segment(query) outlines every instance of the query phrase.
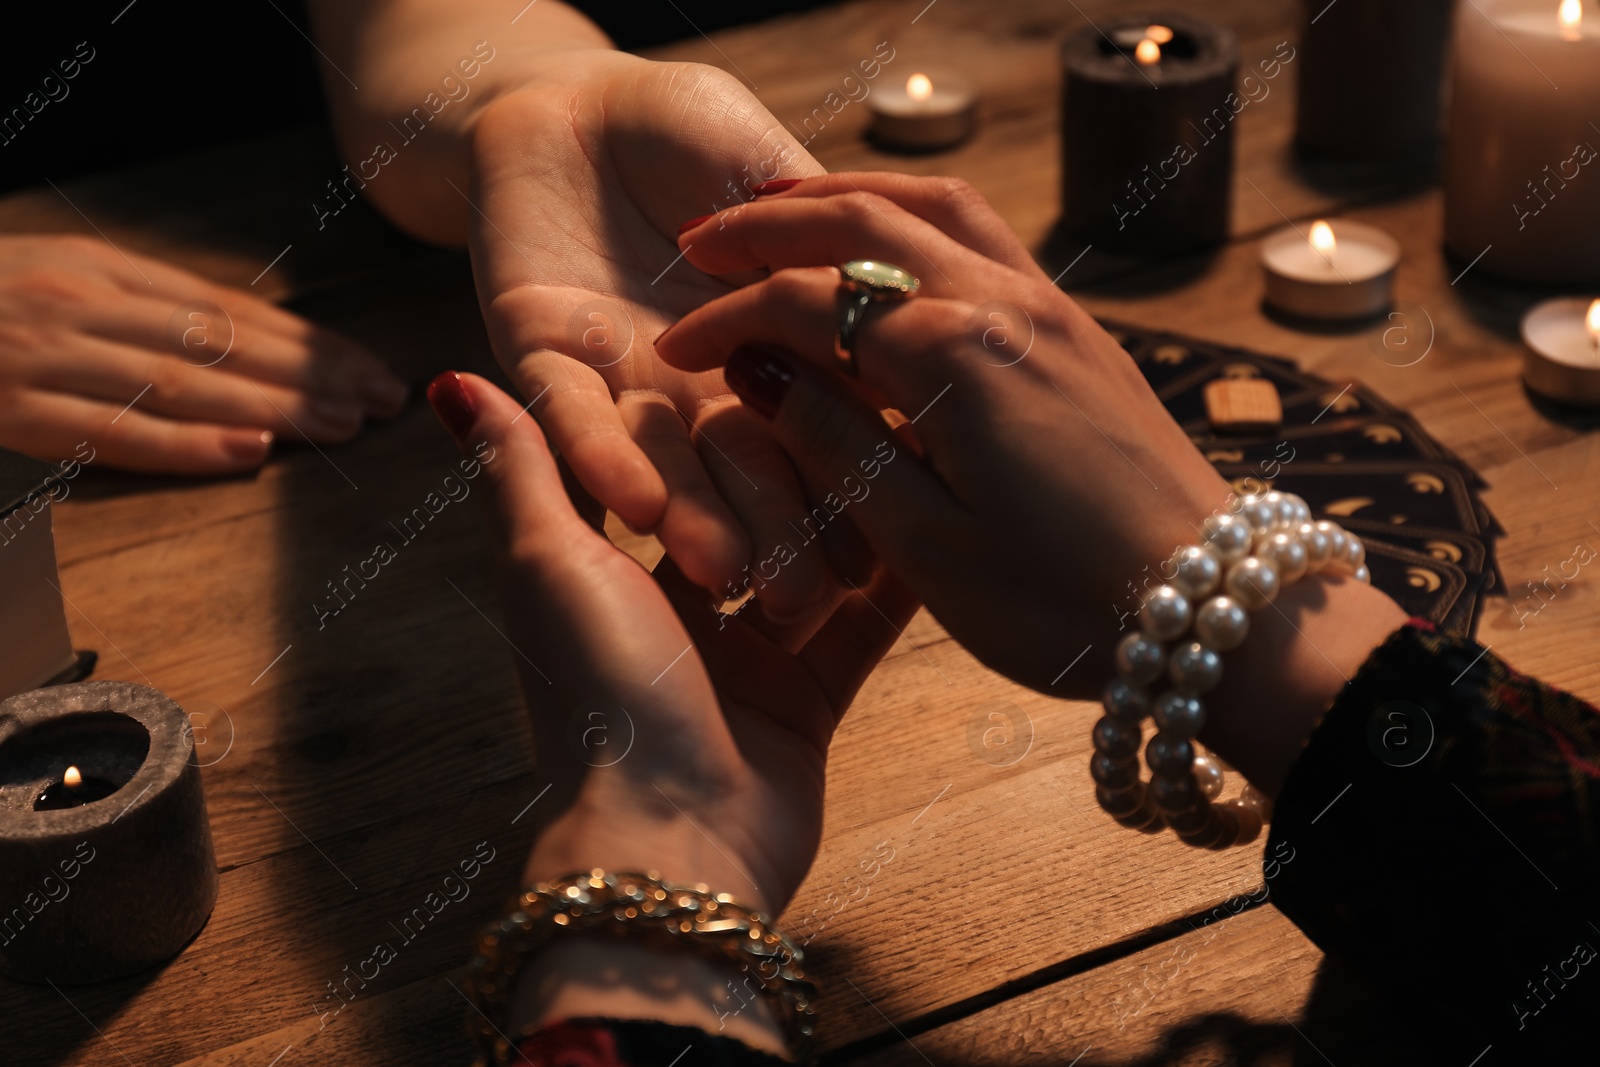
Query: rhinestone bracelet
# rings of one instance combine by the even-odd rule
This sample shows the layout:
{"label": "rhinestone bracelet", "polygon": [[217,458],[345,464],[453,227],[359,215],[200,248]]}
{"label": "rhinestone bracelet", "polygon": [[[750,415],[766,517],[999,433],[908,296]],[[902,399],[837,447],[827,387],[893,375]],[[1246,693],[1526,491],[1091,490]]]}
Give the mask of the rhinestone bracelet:
{"label": "rhinestone bracelet", "polygon": [[484,1064],[511,1064],[515,1056],[513,1041],[504,1034],[505,1014],[516,981],[525,963],[564,932],[606,929],[618,935],[632,935],[732,964],[749,973],[771,1001],[797,1059],[805,1063],[814,1026],[817,986],[803,973],[803,950],[760,912],[741,906],[727,893],[713,894],[705,884],[687,886],[664,883],[658,873],[608,872],[598,869],[543,881],[520,891],[504,917],[489,924],[479,933],[466,981],[466,995],[475,1010],[467,1019]]}
{"label": "rhinestone bracelet", "polygon": [[[1200,697],[1221,682],[1221,653],[1237,648],[1249,634],[1249,613],[1270,605],[1283,588],[1314,572],[1345,573],[1362,582],[1370,581],[1361,540],[1331,521],[1311,521],[1310,507],[1298,496],[1274,491],[1242,497],[1236,514],[1217,514],[1204,523],[1200,544],[1179,548],[1163,573],[1173,576],[1149,596],[1139,613],[1140,629],[1121,640],[1115,656],[1118,673],[1103,693],[1104,716],[1094,725],[1091,769],[1099,805],[1122,825],[1152,833],[1169,825],[1188,845],[1218,849],[1255,840],[1270,815],[1270,800],[1247,784],[1239,798],[1218,802],[1225,781],[1221,761],[1196,752],[1195,738],[1206,721]],[[1157,731],[1143,751],[1152,778],[1142,781],[1139,766],[1143,719],[1153,717]]]}

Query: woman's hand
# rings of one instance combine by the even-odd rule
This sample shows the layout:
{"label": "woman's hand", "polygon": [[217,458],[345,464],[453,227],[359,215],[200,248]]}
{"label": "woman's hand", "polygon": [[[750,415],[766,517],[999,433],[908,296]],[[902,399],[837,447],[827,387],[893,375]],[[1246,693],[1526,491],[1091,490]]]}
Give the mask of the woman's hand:
{"label": "woman's hand", "polygon": [[[651,575],[585,521],[569,499],[543,433],[518,403],[479,377],[446,373],[429,388],[429,399],[461,446],[483,465],[502,551],[507,629],[532,719],[537,779],[552,784],[538,806],[544,822],[524,874],[529,882],[592,868],[659,871],[668,881],[707,884],[773,916],[782,911],[811,864],[820,840],[826,754],[834,729],[857,690],[916,608],[914,599],[888,576],[846,597],[809,639],[778,632],[753,610],[727,617],[667,559]],[[730,974],[687,953],[664,952],[608,937],[558,945],[529,971],[510,1025],[585,1015],[654,1018],[724,1032],[775,1052],[783,1051],[781,1032],[764,1007],[744,1016],[727,996]]]}
{"label": "woman's hand", "polygon": [[[1082,696],[1097,692],[1107,677],[1120,609],[1135,589],[1226,500],[1229,488],[1167,415],[1128,355],[1089,316],[1050,283],[978,195],[948,179],[905,179],[888,195],[854,191],[875,177],[840,174],[809,182],[684,233],[685,258],[710,275],[769,268],[774,274],[691,312],[656,342],[665,361],[698,371],[727,361],[726,378],[751,406],[768,416],[816,495],[849,493],[884,426],[875,406],[902,411],[927,456],[888,465],[869,496],[851,508],[858,527],[885,563],[913,587],[956,638],[992,667],[1041,690]],[[834,354],[840,276],[832,264],[881,257],[921,279],[920,296],[870,307],[855,341],[859,382],[846,384]],[[900,200],[960,205],[959,225],[936,225]]]}
{"label": "woman's hand", "polygon": [[[650,342],[671,321],[731,288],[681,260],[675,233],[683,219],[750,201],[761,183],[785,175],[817,174],[821,169],[742,85],[724,72],[700,65],[663,63],[599,49],[550,54],[536,84],[506,93],[485,108],[472,131],[472,253],[478,289],[496,355],[583,486],[634,529],[654,532],[691,581],[720,593],[749,581],[742,568],[771,555],[810,508],[794,469],[761,420],[739,406],[719,374],[682,372],[659,361]],[[769,583],[763,609],[787,618],[819,605],[831,594],[827,562],[816,552],[803,554]]]}
{"label": "woman's hand", "polygon": [[72,457],[85,441],[107,465],[148,472],[209,475],[254,469],[265,460],[275,435],[326,443],[350,439],[368,416],[390,417],[403,407],[407,387],[363,348],[264,301],[145,257],[126,256],[99,240],[72,236],[0,236],[0,445],[50,461]]}
{"label": "woman's hand", "polygon": [[543,434],[520,404],[480,377],[446,373],[429,388],[430,399],[463,448],[483,462],[504,553],[506,622],[533,722],[537,774],[554,785],[538,810],[551,813],[527,868],[530,880],[598,866],[616,869],[659,869],[668,880],[705,883],[773,914],[782,909],[810,866],[820,836],[826,751],[836,725],[857,690],[916,607],[909,595],[888,578],[846,597],[808,640],[779,635],[753,610],[727,617],[668,560],[652,576],[584,520],[569,499]]}
{"label": "woman's hand", "polygon": [[[850,512],[881,560],[913,589],[957,639],[1000,672],[1048,693],[1094,697],[1111,676],[1113,647],[1137,623],[1125,606],[1161,582],[1161,566],[1180,545],[1196,543],[1203,522],[1227,504],[1231,490],[1167,414],[1130,358],[1103,329],[1030,264],[1017,261],[1004,223],[973,193],[944,179],[907,179],[887,196],[853,191],[874,178],[832,174],[689,229],[682,237],[687,259],[711,275],[767,268],[773,275],[693,311],[655,342],[664,360],[695,372],[725,362],[727,381],[749,406],[768,418],[815,495],[855,496],[885,425],[880,406],[902,411],[926,457],[889,463]],[[1361,583],[1331,577],[1298,585],[1252,620],[1253,638],[1229,658],[1209,739],[1257,784],[1272,790],[1309,726],[1366,654],[1405,618],[1389,598]],[[856,338],[857,382],[842,374],[834,351],[840,274],[831,264],[879,258],[908,269],[922,281],[921,296],[872,305]],[[959,224],[936,225],[912,206],[933,199],[961,205]]]}

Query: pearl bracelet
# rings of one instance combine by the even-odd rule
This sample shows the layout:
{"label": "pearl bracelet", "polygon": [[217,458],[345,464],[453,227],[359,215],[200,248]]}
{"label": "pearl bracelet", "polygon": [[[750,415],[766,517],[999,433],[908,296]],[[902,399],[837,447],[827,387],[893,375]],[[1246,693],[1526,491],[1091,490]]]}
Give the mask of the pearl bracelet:
{"label": "pearl bracelet", "polygon": [[[1236,800],[1218,801],[1223,788],[1223,765],[1213,757],[1197,753],[1194,739],[1206,722],[1201,697],[1221,682],[1221,653],[1237,648],[1249,636],[1249,613],[1270,605],[1282,589],[1311,573],[1342,573],[1370,582],[1362,541],[1331,521],[1311,521],[1310,507],[1298,496],[1274,491],[1242,497],[1236,514],[1216,514],[1204,523],[1200,544],[1180,548],[1168,562],[1169,582],[1154,590],[1139,612],[1140,629],[1121,640],[1114,655],[1119,675],[1106,686],[1102,702],[1106,714],[1094,726],[1091,771],[1099,805],[1122,825],[1152,833],[1168,825],[1189,845],[1218,849],[1255,840],[1270,815],[1270,801],[1248,784]],[[1143,719],[1153,717],[1157,731],[1143,751],[1153,777],[1142,781],[1139,766]]]}

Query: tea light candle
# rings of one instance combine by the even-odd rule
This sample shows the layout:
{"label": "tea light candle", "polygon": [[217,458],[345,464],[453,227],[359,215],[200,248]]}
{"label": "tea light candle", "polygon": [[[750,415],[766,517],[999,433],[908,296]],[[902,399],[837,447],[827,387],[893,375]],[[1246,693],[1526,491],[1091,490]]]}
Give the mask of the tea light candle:
{"label": "tea light candle", "polygon": [[1600,115],[1600,18],[1586,17],[1580,0],[1476,0],[1458,9],[1454,41],[1454,71],[1445,186],[1445,243],[1464,263],[1482,257],[1477,269],[1522,281],[1580,287],[1600,281]]}
{"label": "tea light candle", "polygon": [[872,118],[871,137],[884,147],[906,151],[928,151],[950,147],[966,139],[974,128],[978,95],[965,81],[954,75],[942,72],[912,74],[903,85],[891,83],[878,87],[867,99]]}
{"label": "tea light candle", "polygon": [[1600,406],[1600,299],[1562,298],[1539,303],[1527,312],[1522,319],[1521,332],[1525,346],[1524,380],[1531,391],[1560,402],[1586,406]]}
{"label": "tea light candle", "polygon": [[1393,281],[1401,250],[1394,238],[1375,227],[1343,220],[1334,223],[1318,220],[1308,233],[1292,226],[1276,232],[1264,241],[1260,255],[1266,279],[1265,302],[1279,311],[1302,318],[1329,321],[1364,319],[1385,311],[1391,306]]}
{"label": "tea light candle", "polygon": [[1108,253],[1146,256],[1177,253],[1216,245],[1227,239],[1236,118],[1246,105],[1236,89],[1238,46],[1230,30],[1174,13],[1154,21],[1148,16],[1130,16],[1086,26],[1067,37],[1062,46],[1062,230]]}
{"label": "tea light candle", "polygon": [[0,972],[28,981],[74,984],[111,980],[149,968],[179,952],[205,924],[217,897],[218,877],[188,719],[178,705],[152,688],[118,682],[90,682],[29,691],[0,702]]}

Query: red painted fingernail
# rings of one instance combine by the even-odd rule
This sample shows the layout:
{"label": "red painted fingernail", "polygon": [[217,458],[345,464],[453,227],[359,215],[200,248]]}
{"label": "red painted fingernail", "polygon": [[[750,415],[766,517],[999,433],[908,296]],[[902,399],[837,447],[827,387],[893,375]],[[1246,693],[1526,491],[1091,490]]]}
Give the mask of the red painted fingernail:
{"label": "red painted fingernail", "polygon": [[800,184],[803,179],[793,179],[778,179],[760,183],[752,188],[752,192],[758,197],[780,193],[791,189]]}
{"label": "red painted fingernail", "polygon": [[708,214],[694,218],[683,223],[680,227],[678,231],[680,235],[689,231],[704,223],[714,216]]}
{"label": "red painted fingernail", "polygon": [[477,407],[465,387],[460,374],[454,371],[446,371],[437,376],[427,387],[428,400],[445,428],[459,441],[476,422],[478,414]]}
{"label": "red painted fingernail", "polygon": [[729,357],[724,368],[725,378],[729,386],[744,403],[769,420],[773,419],[794,377],[793,356],[781,349],[760,345],[747,345],[738,347]]}

